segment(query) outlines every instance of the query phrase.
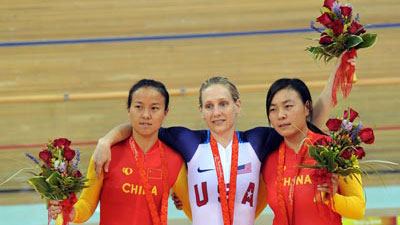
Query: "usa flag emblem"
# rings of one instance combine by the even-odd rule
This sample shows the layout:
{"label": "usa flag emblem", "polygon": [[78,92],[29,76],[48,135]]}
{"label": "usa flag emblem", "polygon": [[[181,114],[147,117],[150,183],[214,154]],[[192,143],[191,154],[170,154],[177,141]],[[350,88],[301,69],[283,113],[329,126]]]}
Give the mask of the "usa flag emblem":
{"label": "usa flag emblem", "polygon": [[251,163],[245,163],[247,164],[240,165],[239,164],[237,173],[238,175],[242,174],[251,173],[252,171],[251,167]]}

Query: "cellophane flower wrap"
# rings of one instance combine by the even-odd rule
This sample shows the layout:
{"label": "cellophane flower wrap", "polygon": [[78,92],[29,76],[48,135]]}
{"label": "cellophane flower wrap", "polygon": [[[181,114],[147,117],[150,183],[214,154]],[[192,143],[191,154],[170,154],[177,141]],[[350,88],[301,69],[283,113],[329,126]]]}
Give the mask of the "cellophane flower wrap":
{"label": "cellophane flower wrap", "polygon": [[371,47],[376,42],[377,34],[367,32],[364,26],[360,24],[360,17],[358,13],[354,16],[353,7],[349,4],[342,5],[341,1],[331,0],[325,0],[321,10],[321,15],[315,20],[324,27],[320,28],[315,27],[315,21],[311,21],[311,28],[320,33],[320,37],[315,39],[320,44],[317,46],[313,46],[307,47],[307,51],[311,52],[314,59],[322,59],[327,62],[336,57],[340,57],[342,54],[340,65],[336,73],[332,94],[332,99],[335,105],[337,104],[336,89],[340,86],[344,97],[348,96],[352,88],[352,84],[355,79],[355,66],[348,62],[349,59],[353,59],[357,54],[356,52],[358,49]]}
{"label": "cellophane flower wrap", "polygon": [[320,169],[322,173],[334,173],[338,174],[346,179],[348,177],[353,177],[354,174],[362,174],[362,168],[360,168],[358,161],[362,159],[366,154],[363,147],[360,145],[365,144],[373,144],[375,139],[373,129],[363,126],[362,122],[355,122],[355,120],[358,116],[358,112],[350,108],[346,110],[345,109],[343,118],[332,118],[325,123],[329,130],[329,136],[323,137],[317,140],[311,145],[308,146],[309,155],[317,162],[315,165],[302,165],[299,167],[303,167],[316,169]]}
{"label": "cellophane flower wrap", "polygon": [[[71,141],[65,138],[60,138],[49,141],[39,153],[39,157],[40,161],[35,157],[27,153],[25,154],[36,164],[35,167],[40,171],[28,180],[28,181],[41,196],[48,201],[53,200],[59,201],[62,207],[63,225],[67,224],[72,220],[69,217],[71,211],[74,203],[77,201],[76,194],[86,187],[85,183],[87,180],[82,174],[78,168],[78,164],[80,160],[80,154],[79,150],[70,149]],[[49,215],[49,224],[50,222],[50,213]]]}

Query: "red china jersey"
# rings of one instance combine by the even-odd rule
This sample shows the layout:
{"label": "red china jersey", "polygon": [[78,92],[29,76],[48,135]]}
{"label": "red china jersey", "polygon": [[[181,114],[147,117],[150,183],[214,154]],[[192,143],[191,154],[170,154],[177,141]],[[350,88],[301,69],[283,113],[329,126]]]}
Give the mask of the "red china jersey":
{"label": "red china jersey", "polygon": [[[108,173],[102,173],[99,179],[96,176],[93,157],[90,162],[87,176],[88,180],[87,184],[89,187],[84,189],[78,201],[74,206],[76,214],[72,222],[77,223],[85,222],[94,212],[100,200],[100,225],[151,225],[153,224],[144,189],[134,156],[129,143],[129,139],[114,145],[111,149],[112,159]],[[158,142],[146,152],[144,159],[144,168],[147,173],[148,179],[158,212],[160,213],[163,190],[162,173],[162,166]],[[182,182],[186,180],[186,168],[180,155],[163,143],[168,170],[168,179],[169,189],[174,187],[177,192],[187,193],[187,183]],[[188,201],[186,196],[179,196],[184,201]],[[62,220],[57,219],[57,224],[61,224]]]}
{"label": "red china jersey", "polygon": [[[143,185],[141,179],[135,160],[133,152],[130,147],[129,141],[126,140],[112,147],[112,160],[110,164],[109,172],[104,175],[103,185],[100,197],[101,207],[101,216],[100,220],[102,225],[113,225],[132,224],[148,225],[152,224],[152,219],[148,206]],[[162,175],[162,165],[160,157],[160,152],[157,142],[152,148],[148,150],[144,156],[144,168],[147,172],[148,180],[159,213],[161,206],[161,201],[162,193],[166,190],[163,190]],[[165,154],[168,165],[168,181],[170,189],[174,185],[180,170],[183,164],[183,161],[179,154],[175,152],[162,143],[162,146],[165,150]]]}
{"label": "red china jersey", "polygon": [[[335,210],[332,210],[330,205],[325,203],[315,203],[314,198],[316,191],[315,177],[312,175],[317,171],[314,169],[296,167],[300,164],[307,165],[313,165],[317,162],[309,156],[307,144],[305,144],[300,150],[298,154],[292,149],[286,146],[284,168],[282,179],[283,194],[286,206],[289,216],[289,221],[292,221],[291,225],[315,225],[326,224],[337,225],[341,224],[341,211],[356,211],[357,216],[361,210],[361,217],[364,211],[365,203],[361,185],[359,182],[352,181],[348,183],[343,182],[340,178],[338,192],[334,198]],[[278,203],[278,194],[276,185],[279,151],[274,151],[267,159],[263,169],[263,177],[266,184],[267,194],[267,200],[275,215],[273,225],[280,225],[285,224],[285,219],[281,209]],[[323,136],[309,131],[307,136],[313,142]],[[293,212],[288,206],[290,201],[289,194],[293,189]],[[286,145],[284,142],[280,145]],[[350,196],[342,196],[344,195],[352,195]]]}

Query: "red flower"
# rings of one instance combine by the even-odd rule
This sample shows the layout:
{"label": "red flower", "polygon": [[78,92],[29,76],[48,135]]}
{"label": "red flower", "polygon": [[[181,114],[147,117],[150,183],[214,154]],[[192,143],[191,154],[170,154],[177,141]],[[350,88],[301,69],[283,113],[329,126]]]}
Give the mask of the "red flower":
{"label": "red flower", "polygon": [[[357,116],[358,118],[358,112],[357,112],[351,108],[350,109],[350,114],[349,121],[352,122],[354,121]],[[348,110],[345,110],[344,113],[344,119],[347,119],[348,117]]]}
{"label": "red flower", "polygon": [[342,152],[341,157],[345,159],[350,159],[352,155],[352,153],[350,151],[346,150]]}
{"label": "red flower", "polygon": [[358,135],[359,135],[359,136],[361,140],[362,141],[367,144],[371,144],[374,143],[374,139],[375,139],[373,131],[371,128],[365,128],[361,130]]}
{"label": "red flower", "polygon": [[71,142],[71,141],[65,138],[60,138],[55,140],[54,141],[54,147],[65,147],[63,148],[70,146]]}
{"label": "red flower", "polygon": [[328,45],[332,43],[332,38],[328,35],[324,35],[323,37],[322,35],[319,41],[319,44],[324,45]]}
{"label": "red flower", "polygon": [[80,171],[78,170],[77,170],[74,175],[75,179],[76,178],[82,177],[82,175]]}
{"label": "red flower", "polygon": [[361,24],[360,24],[356,22],[352,22],[350,27],[349,32],[351,34],[359,35],[366,32],[366,31]]}
{"label": "red flower", "polygon": [[317,145],[327,146],[329,142],[328,138],[326,137],[322,137],[318,139],[313,143]]}
{"label": "red flower", "polygon": [[341,6],[340,9],[343,16],[344,17],[351,17],[352,13],[352,9],[351,7]]}
{"label": "red flower", "polygon": [[361,147],[356,147],[358,148],[354,151],[354,155],[358,156],[357,157],[357,159],[361,159],[365,156],[365,152],[363,148]]}
{"label": "red flower", "polygon": [[324,5],[323,6],[328,8],[331,9],[335,1],[336,0],[325,0],[324,3]]}
{"label": "red flower", "polygon": [[326,125],[330,131],[335,131],[339,130],[340,127],[342,123],[342,120],[338,119],[329,119],[326,123]]}
{"label": "red flower", "polygon": [[332,23],[331,17],[330,19],[328,12],[327,14],[326,12],[320,16],[315,20],[325,26],[327,26],[331,23]]}
{"label": "red flower", "polygon": [[51,162],[52,155],[51,152],[45,149],[46,150],[42,150],[39,154],[39,158],[40,158],[45,162],[48,164]]}
{"label": "red flower", "polygon": [[344,28],[343,24],[341,20],[337,20],[333,21],[330,25],[330,26],[335,35],[339,35],[343,32],[343,28]]}
{"label": "red flower", "polygon": [[64,158],[68,161],[70,161],[74,158],[75,154],[75,151],[71,149],[67,148],[69,149],[65,149],[64,151],[64,155],[63,153]]}

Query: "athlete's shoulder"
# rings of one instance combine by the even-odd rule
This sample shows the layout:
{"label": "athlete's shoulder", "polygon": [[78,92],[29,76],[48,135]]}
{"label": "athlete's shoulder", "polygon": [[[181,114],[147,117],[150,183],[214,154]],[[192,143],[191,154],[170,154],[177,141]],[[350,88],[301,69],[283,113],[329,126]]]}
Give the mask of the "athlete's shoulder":
{"label": "athlete's shoulder", "polygon": [[261,161],[263,162],[266,156],[274,150],[278,148],[283,139],[273,128],[269,127],[255,127],[255,128],[242,132],[241,133],[241,137],[244,142],[249,142],[255,151]]}
{"label": "athlete's shoulder", "polygon": [[182,164],[183,163],[183,159],[179,153],[175,150],[171,148],[167,145],[164,142],[160,141],[161,142],[161,146],[165,149],[168,162],[170,163],[177,164],[177,166]]}
{"label": "athlete's shoulder", "polygon": [[328,135],[314,132],[311,131],[313,141],[317,140],[324,137],[324,138],[331,139],[329,135],[328,137]]}
{"label": "athlete's shoulder", "polygon": [[173,127],[165,128],[160,128],[160,135],[158,136],[173,136],[176,138],[182,139],[183,140],[187,140],[188,137],[190,141],[198,141],[200,142],[207,138],[207,130],[192,130],[185,127],[177,126]]}
{"label": "athlete's shoulder", "polygon": [[241,131],[240,133],[243,140],[246,140],[254,138],[264,138],[271,134],[275,132],[275,131],[273,128],[269,127],[256,127],[245,131]]}
{"label": "athlete's shoulder", "polygon": [[121,150],[122,149],[130,148],[129,147],[129,138],[126,139],[121,141],[111,146],[111,150],[112,154],[113,152],[117,152]]}
{"label": "athlete's shoulder", "polygon": [[193,130],[183,127],[171,127],[167,128],[161,128],[159,132],[159,139],[173,149],[179,152],[183,157],[186,162],[189,162],[192,157],[200,144],[206,142],[209,135],[207,130]]}
{"label": "athlete's shoulder", "polygon": [[241,141],[253,143],[251,144],[259,146],[267,144],[272,144],[269,142],[273,141],[277,141],[279,144],[282,140],[282,138],[273,128],[269,127],[256,127],[245,131],[241,131],[240,134]]}

